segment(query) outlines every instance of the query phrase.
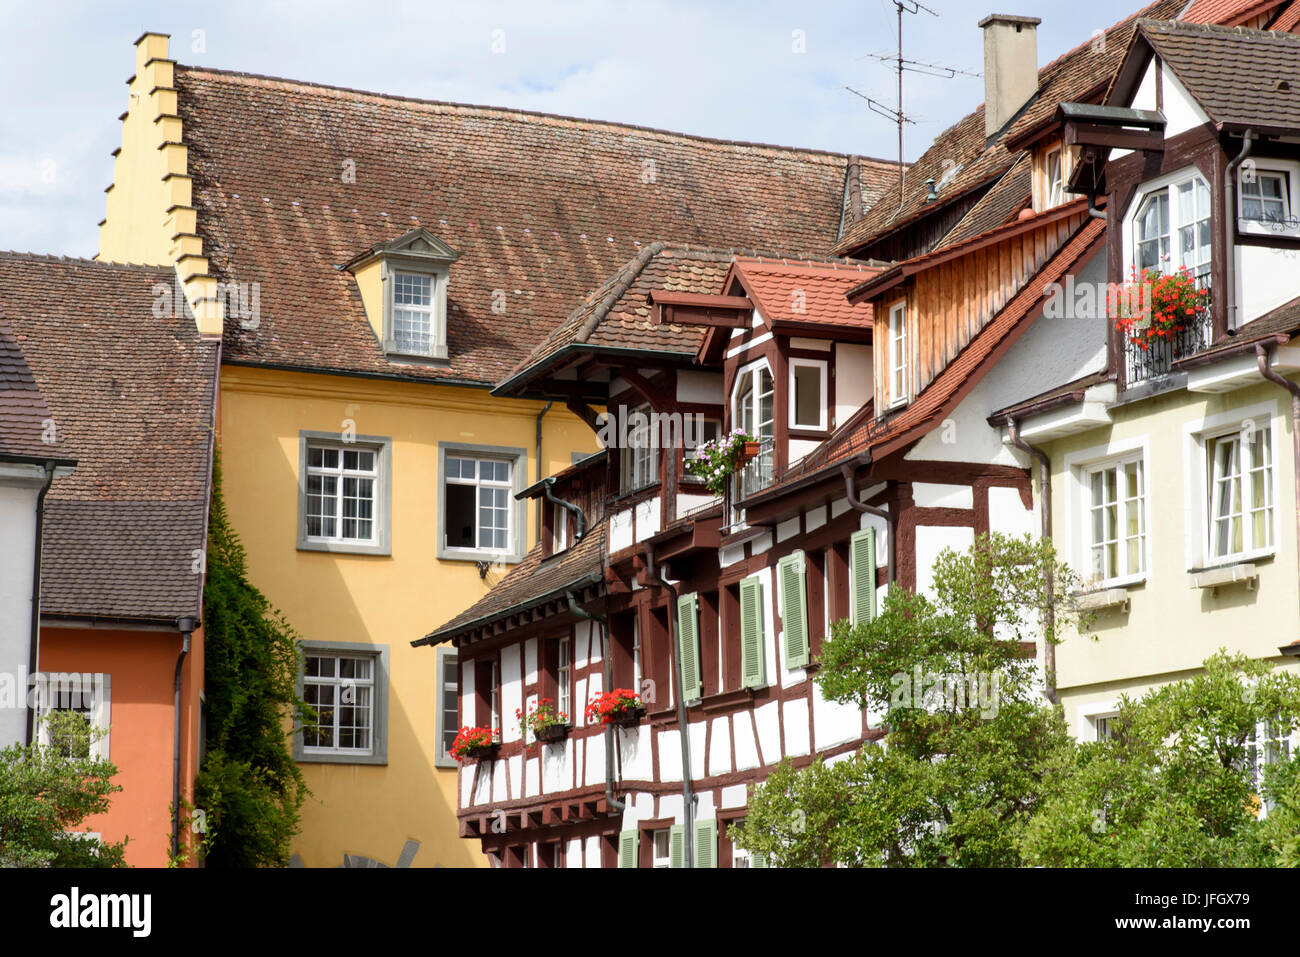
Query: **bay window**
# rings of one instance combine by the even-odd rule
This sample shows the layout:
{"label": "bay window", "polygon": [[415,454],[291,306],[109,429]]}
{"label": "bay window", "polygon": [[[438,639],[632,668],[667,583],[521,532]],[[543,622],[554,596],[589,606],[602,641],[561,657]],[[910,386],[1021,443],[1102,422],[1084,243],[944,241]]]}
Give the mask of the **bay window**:
{"label": "bay window", "polygon": [[1191,172],[1180,176],[1165,184],[1148,189],[1139,199],[1133,221],[1133,252],[1132,265],[1140,272],[1146,268],[1168,274],[1184,266],[1199,280],[1207,280],[1210,270],[1212,233],[1211,222],[1211,198],[1208,184],[1199,173]]}

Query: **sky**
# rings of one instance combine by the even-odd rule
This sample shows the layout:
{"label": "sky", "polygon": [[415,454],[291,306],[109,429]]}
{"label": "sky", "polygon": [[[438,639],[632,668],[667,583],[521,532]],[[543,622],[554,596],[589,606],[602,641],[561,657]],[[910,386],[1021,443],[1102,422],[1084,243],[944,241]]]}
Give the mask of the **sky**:
{"label": "sky", "polygon": [[[232,0],[221,3],[0,0],[0,249],[93,257],[121,127],[134,60],[133,41],[146,30],[171,34],[170,56],[179,62],[413,97],[536,110],[723,138],[897,158],[897,127],[846,86],[893,109],[898,99],[894,69],[871,55],[896,53],[899,24],[894,0],[721,2],[677,0],[658,2],[443,2]],[[957,0],[928,0],[927,9],[903,15],[903,57],[964,71],[951,78],[910,71],[904,75],[905,159],[915,159],[936,136],[983,101],[983,67],[982,38],[976,23],[991,11],[1040,17],[1038,51],[1040,66],[1138,9],[1138,0],[1061,0],[975,5]]]}

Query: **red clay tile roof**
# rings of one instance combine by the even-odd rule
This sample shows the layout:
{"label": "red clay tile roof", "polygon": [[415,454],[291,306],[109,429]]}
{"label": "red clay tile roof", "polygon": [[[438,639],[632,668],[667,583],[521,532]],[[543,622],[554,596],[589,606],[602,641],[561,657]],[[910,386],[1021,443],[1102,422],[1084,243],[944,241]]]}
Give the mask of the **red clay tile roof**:
{"label": "red clay tile roof", "polygon": [[705,333],[704,327],[657,323],[647,297],[650,292],[717,293],[722,287],[737,251],[729,249],[710,249],[653,242],[606,279],[515,368],[506,380],[494,390],[494,394],[519,394],[567,350],[590,347],[592,352],[602,348],[634,349],[693,360]]}
{"label": "red clay tile roof", "polygon": [[463,612],[420,639],[413,641],[413,645],[435,644],[456,639],[474,628],[510,613],[558,596],[575,587],[600,581],[603,577],[606,536],[605,524],[601,523],[592,528],[581,540],[561,555],[543,560],[541,546],[536,546],[502,580],[477,602]]}
{"label": "red clay tile roof", "polygon": [[1269,26],[1270,30],[1285,32],[1292,32],[1300,23],[1300,0],[1294,0]]}
{"label": "red clay tile roof", "polygon": [[[178,65],[175,77],[201,232],[214,274],[225,281],[260,282],[260,322],[255,330],[227,323],[225,360],[487,384],[500,381],[604,279],[655,240],[825,255],[838,234],[849,188],[847,155],[714,140],[611,123],[378,95],[271,78]],[[394,238],[421,224],[462,254],[450,271],[448,327],[449,366],[390,364],[365,317],[353,278],[335,268],[380,241]],[[858,178],[877,193],[896,164],[865,160]],[[355,183],[343,182],[344,162],[355,163]],[[496,291],[505,296],[505,312],[492,310]]]}
{"label": "red clay tile roof", "polygon": [[1042,305],[1044,288],[1078,265],[1092,251],[1104,244],[1105,222],[1090,218],[946,367],[913,402],[895,414],[879,420],[868,406],[860,410],[822,445],[788,470],[775,484],[751,497],[765,500],[784,487],[806,477],[825,472],[867,451],[878,457],[889,453],[924,434],[947,409],[951,402],[957,401],[982,379],[988,358],[1015,334],[1025,318],[1035,313],[1035,308]]}
{"label": "red clay tile roof", "polygon": [[1212,121],[1232,126],[1262,129],[1295,129],[1300,123],[1300,36],[1275,31],[1144,20],[1139,27],[1142,35],[1171,68]]}
{"label": "red clay tile roof", "polygon": [[[906,199],[901,210],[894,201],[882,201],[838,242],[836,252],[847,255],[908,224],[941,211],[950,202],[999,179],[1018,158],[1004,144],[1048,118],[1061,102],[1077,100],[1105,86],[1122,60],[1138,16],[1166,19],[1178,16],[1187,0],[1159,0],[1104,32],[1104,45],[1090,39],[1039,70],[1039,93],[990,145],[986,142],[983,105],[938,136],[930,147],[907,171]],[[926,178],[933,178],[938,186],[940,198],[936,203],[927,201]]]}
{"label": "red clay tile roof", "polygon": [[59,458],[66,457],[57,441],[53,444],[42,441],[42,435],[57,439],[57,435],[45,431],[45,423],[51,419],[51,414],[15,338],[14,330],[0,315],[0,459],[11,456]]}
{"label": "red clay tile roof", "polygon": [[1287,0],[1195,0],[1181,18],[1188,23],[1221,24],[1235,25],[1253,17],[1258,16],[1284,4]]}
{"label": "red clay tile roof", "polygon": [[731,276],[738,278],[765,318],[778,325],[784,321],[824,325],[831,328],[871,329],[872,309],[869,303],[850,304],[845,295],[849,290],[879,272],[880,268],[858,263],[804,261],[741,256],[736,258]]}
{"label": "red clay tile roof", "polygon": [[0,307],[13,329],[61,437],[60,451],[78,462],[74,474],[54,481],[47,499],[42,566],[42,615],[171,621],[180,616],[200,616],[202,575],[192,571],[196,550],[205,548],[217,344],[200,341],[192,314],[154,316],[155,285],[172,290],[174,270],[0,252]]}

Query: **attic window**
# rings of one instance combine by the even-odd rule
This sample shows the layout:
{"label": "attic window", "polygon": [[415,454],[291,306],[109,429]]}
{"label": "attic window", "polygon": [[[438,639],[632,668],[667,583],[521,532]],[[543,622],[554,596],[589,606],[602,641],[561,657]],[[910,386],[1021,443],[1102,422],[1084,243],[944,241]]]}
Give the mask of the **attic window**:
{"label": "attic window", "polygon": [[424,227],[419,227],[394,240],[376,245],[344,267],[354,274],[376,333],[381,334],[385,353],[392,358],[444,360],[448,358],[447,339],[447,303],[451,264],[459,257],[458,253]]}

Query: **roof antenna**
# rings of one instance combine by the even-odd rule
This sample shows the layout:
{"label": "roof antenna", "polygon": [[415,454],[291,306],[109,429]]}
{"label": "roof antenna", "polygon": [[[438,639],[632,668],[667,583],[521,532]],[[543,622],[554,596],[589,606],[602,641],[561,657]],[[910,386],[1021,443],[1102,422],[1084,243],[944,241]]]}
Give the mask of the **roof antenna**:
{"label": "roof antenna", "polygon": [[872,58],[885,62],[894,61],[897,75],[897,109],[890,108],[876,100],[849,87],[845,89],[866,100],[870,109],[896,123],[898,132],[899,204],[900,212],[904,204],[905,185],[904,144],[903,127],[905,123],[915,124],[915,120],[903,113],[903,72],[908,71],[948,79],[961,75],[974,77],[981,75],[951,67],[903,58],[902,22],[904,12],[915,15],[923,11],[938,18],[937,13],[916,0],[893,0],[896,9],[898,24],[898,44],[895,54],[869,54]]}

